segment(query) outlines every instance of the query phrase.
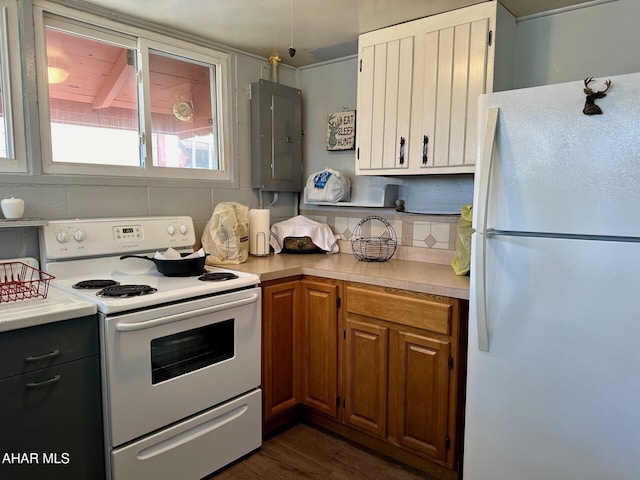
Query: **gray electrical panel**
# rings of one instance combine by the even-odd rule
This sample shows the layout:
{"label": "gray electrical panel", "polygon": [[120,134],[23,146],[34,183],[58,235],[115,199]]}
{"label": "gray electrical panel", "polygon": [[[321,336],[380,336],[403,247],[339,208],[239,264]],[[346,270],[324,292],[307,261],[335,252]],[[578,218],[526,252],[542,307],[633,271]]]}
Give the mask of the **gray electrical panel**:
{"label": "gray electrical panel", "polygon": [[251,84],[252,155],[252,186],[268,192],[301,192],[302,180],[302,94],[300,90],[265,80],[261,80]]}

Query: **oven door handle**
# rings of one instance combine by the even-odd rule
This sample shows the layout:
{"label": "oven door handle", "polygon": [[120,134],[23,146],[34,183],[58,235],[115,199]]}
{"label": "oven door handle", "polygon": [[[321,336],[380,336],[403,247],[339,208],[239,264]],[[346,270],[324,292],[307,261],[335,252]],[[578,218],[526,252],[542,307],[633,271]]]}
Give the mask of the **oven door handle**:
{"label": "oven door handle", "polygon": [[221,311],[249,304],[256,302],[259,296],[258,294],[254,294],[249,297],[242,299],[224,303],[196,310],[180,313],[142,322],[130,323],[118,323],[115,327],[117,331],[126,332],[137,331],[152,328],[186,319]]}

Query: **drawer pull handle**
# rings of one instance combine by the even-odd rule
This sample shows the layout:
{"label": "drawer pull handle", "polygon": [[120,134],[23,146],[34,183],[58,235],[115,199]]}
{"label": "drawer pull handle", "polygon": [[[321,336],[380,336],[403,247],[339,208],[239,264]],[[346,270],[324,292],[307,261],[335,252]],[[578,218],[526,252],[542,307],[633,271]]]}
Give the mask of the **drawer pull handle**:
{"label": "drawer pull handle", "polygon": [[55,375],[55,376],[47,380],[40,382],[34,382],[28,383],[24,386],[29,389],[33,389],[42,387],[50,385],[56,383],[61,380],[61,375]]}
{"label": "drawer pull handle", "polygon": [[60,351],[56,349],[46,354],[45,354],[38,356],[30,356],[25,358],[25,362],[30,363],[36,362],[56,357],[59,355]]}

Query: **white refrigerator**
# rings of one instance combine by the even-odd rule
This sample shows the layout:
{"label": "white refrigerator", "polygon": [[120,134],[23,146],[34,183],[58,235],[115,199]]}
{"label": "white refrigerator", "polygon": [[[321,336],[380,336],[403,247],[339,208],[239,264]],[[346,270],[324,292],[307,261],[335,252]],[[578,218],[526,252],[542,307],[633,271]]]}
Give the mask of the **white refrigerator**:
{"label": "white refrigerator", "polygon": [[[584,81],[483,95],[480,99],[479,156],[474,183],[474,229],[472,251],[465,437],[463,459],[463,480],[628,480],[640,478],[640,73],[610,77],[612,85],[605,97],[594,100],[604,113],[590,116],[582,113],[585,102]],[[588,84],[594,91],[605,90],[604,77]]]}

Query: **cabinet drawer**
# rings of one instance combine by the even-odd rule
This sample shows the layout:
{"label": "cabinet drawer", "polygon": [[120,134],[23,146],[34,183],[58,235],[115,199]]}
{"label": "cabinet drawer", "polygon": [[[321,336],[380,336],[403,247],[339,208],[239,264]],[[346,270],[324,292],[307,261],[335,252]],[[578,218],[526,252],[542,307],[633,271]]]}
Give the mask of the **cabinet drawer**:
{"label": "cabinet drawer", "polygon": [[0,379],[37,370],[93,355],[97,355],[99,350],[98,333],[98,321],[95,315],[79,318],[0,333]]}
{"label": "cabinet drawer", "polygon": [[[44,479],[49,480],[104,479],[104,460],[99,357],[95,355],[87,358],[0,380],[0,423],[4,431],[0,437],[0,452],[8,456],[5,462],[0,462],[0,478],[16,480]],[[29,455],[29,460],[18,456]]]}
{"label": "cabinet drawer", "polygon": [[427,330],[446,335],[451,335],[451,327],[453,307],[450,300],[444,297],[437,297],[425,294],[406,292],[394,289],[359,285],[346,285],[346,308],[349,313],[358,314],[391,322]]}

